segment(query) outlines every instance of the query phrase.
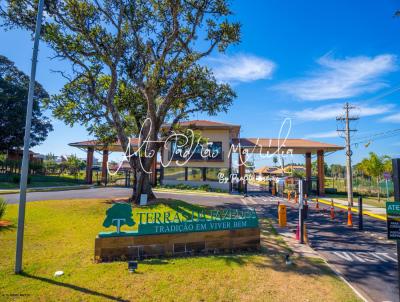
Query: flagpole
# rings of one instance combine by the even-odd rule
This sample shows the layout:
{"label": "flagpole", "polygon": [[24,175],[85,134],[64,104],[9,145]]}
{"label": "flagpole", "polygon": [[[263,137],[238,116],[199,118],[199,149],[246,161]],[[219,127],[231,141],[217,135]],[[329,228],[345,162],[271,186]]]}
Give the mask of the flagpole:
{"label": "flagpole", "polygon": [[24,140],[24,144],[22,164],[20,180],[20,195],[18,215],[17,241],[16,246],[15,271],[16,275],[22,273],[22,261],[23,247],[24,227],[26,200],[26,194],[29,164],[29,158],[30,136],[34,92],[37,60],[42,17],[44,0],[39,0],[38,7],[34,40],[32,59],[31,72],[29,84],[28,98],[27,103],[26,118]]}

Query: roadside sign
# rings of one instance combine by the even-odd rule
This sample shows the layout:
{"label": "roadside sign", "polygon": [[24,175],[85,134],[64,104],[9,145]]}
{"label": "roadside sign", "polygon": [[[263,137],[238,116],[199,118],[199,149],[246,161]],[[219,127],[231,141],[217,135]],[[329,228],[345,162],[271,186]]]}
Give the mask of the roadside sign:
{"label": "roadside sign", "polygon": [[387,224],[387,229],[388,239],[396,240],[400,240],[400,202],[386,202]]}
{"label": "roadside sign", "polygon": [[390,180],[391,178],[391,173],[387,172],[385,172],[384,171],[383,176],[385,180]]}

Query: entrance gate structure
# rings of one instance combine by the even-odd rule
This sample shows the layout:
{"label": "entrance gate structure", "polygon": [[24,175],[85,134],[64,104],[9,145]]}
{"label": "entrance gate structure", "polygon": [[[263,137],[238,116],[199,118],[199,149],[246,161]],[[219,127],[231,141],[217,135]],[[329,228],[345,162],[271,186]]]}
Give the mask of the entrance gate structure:
{"label": "entrance gate structure", "polygon": [[[310,193],[312,189],[312,184],[313,180],[312,175],[312,155],[316,156],[317,160],[317,184],[316,191],[317,195],[325,195],[325,187],[324,180],[325,176],[324,169],[324,155],[328,152],[334,152],[345,148],[337,145],[319,142],[303,139],[279,139],[257,138],[238,138],[232,140],[233,148],[238,151],[239,155],[238,158],[239,176],[243,177],[246,173],[246,155],[251,154],[261,154],[273,156],[274,154],[279,155],[289,155],[291,154],[304,155],[305,161],[305,185],[306,193]],[[243,180],[239,184],[239,190],[244,190],[247,183]],[[248,186],[247,188],[247,192],[251,192]]]}
{"label": "entrance gate structure", "polygon": [[[184,184],[188,186],[207,186],[219,190],[232,192],[237,188],[240,192],[244,191],[246,183],[244,178],[246,174],[246,158],[248,154],[274,155],[297,154],[304,155],[305,161],[305,171],[306,191],[310,193],[312,185],[316,182],[312,178],[312,156],[316,156],[317,162],[317,195],[324,195],[325,191],[324,178],[324,155],[329,152],[333,152],[344,149],[344,147],[332,144],[302,139],[248,138],[240,137],[240,125],[229,124],[204,120],[195,120],[180,123],[181,127],[199,131],[203,137],[207,139],[207,144],[193,149],[193,154],[190,154],[185,166],[174,165],[167,166],[176,159],[183,160],[182,153],[176,154],[176,144],[172,141],[166,141],[158,154],[154,154],[150,178],[153,185],[158,183],[171,185]],[[86,183],[93,183],[93,157],[95,151],[102,153],[101,176],[102,183],[107,183],[107,167],[109,152],[124,152],[118,140],[114,143],[105,145],[95,140],[72,143],[68,145],[86,150],[87,154]],[[238,155],[237,176],[238,182],[233,181],[231,176],[233,171],[232,162],[234,153]],[[131,151],[136,151],[140,147],[138,138],[131,138]],[[217,156],[202,156],[201,152],[204,147]],[[226,183],[220,183],[219,174],[225,174]],[[251,191],[252,187],[247,184],[247,189]],[[168,128],[169,124],[162,127]],[[263,191],[269,191],[268,187]]]}

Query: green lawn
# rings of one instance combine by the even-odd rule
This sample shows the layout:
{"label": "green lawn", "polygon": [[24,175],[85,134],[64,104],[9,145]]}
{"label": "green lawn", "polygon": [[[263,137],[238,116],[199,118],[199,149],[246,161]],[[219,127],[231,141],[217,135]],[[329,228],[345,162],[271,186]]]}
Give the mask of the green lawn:
{"label": "green lawn", "polygon": [[[53,176],[33,175],[29,176],[31,181],[28,185],[29,188],[44,187],[69,186],[78,185],[84,184],[84,181],[80,175],[76,178],[72,175],[64,174],[59,176]],[[11,181],[12,177],[8,177],[9,179],[5,181],[4,176],[0,181],[0,189],[19,189],[19,183],[15,183]]]}
{"label": "green lawn", "polygon": [[[16,228],[0,229],[0,301],[193,301],[321,301],[321,297],[326,301],[359,301],[351,290],[324,265],[321,260],[309,259],[295,259],[295,264],[290,266],[285,265],[283,257],[289,250],[268,221],[263,221],[262,238],[262,252],[255,254],[227,255],[140,261],[137,273],[128,274],[126,263],[122,262],[95,264],[93,260],[95,235],[101,230],[105,211],[111,204],[105,200],[68,200],[32,202],[27,204],[24,255],[24,275],[13,275]],[[150,206],[150,210],[167,210],[189,212],[195,206],[179,201],[163,201],[156,205]],[[4,219],[12,221],[15,225],[17,217],[17,206],[9,205]],[[52,276],[56,270],[63,270],[66,275],[56,278]]]}
{"label": "green lawn", "polygon": [[[379,202],[378,197],[364,197],[362,198],[363,202],[363,204],[369,205],[377,207],[384,208],[386,207],[386,200],[387,200],[385,196],[382,196]],[[347,196],[340,194],[326,194],[326,197],[330,198],[334,198],[344,200],[348,201],[347,200]],[[390,201],[394,201],[394,197],[392,197],[388,200]],[[358,201],[358,197],[354,197],[354,201]]]}

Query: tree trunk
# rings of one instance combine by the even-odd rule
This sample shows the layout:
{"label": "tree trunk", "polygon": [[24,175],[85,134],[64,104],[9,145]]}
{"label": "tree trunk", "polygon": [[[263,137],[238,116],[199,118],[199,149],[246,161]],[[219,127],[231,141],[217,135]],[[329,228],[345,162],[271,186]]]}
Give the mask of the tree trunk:
{"label": "tree trunk", "polygon": [[377,181],[378,193],[378,202],[380,202],[380,181],[379,177],[377,177]]}
{"label": "tree trunk", "polygon": [[141,203],[140,202],[140,198],[141,194],[147,194],[148,196],[148,200],[156,199],[155,198],[155,196],[152,190],[152,185],[150,181],[150,174],[145,172],[146,171],[150,171],[152,163],[153,158],[141,158],[143,167],[145,171],[143,171],[140,165],[140,162],[138,168],[141,170],[136,174],[138,174],[136,195],[134,201],[137,204]]}

